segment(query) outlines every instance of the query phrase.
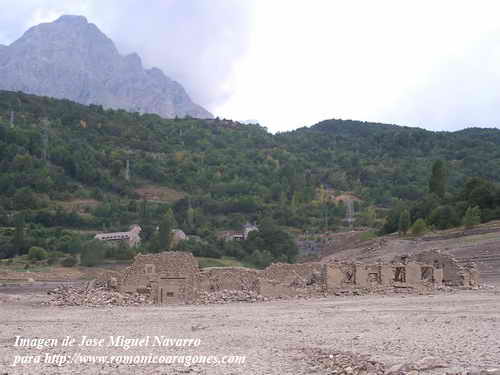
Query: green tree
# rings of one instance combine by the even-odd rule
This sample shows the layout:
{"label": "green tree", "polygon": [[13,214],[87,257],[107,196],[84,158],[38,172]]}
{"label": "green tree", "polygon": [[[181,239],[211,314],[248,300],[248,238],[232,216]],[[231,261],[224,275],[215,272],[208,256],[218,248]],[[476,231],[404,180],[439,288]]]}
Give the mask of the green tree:
{"label": "green tree", "polygon": [[148,214],[147,200],[145,199],[144,198],[141,202],[140,214],[142,219],[145,220],[147,219],[149,215]]}
{"label": "green tree", "polygon": [[188,199],[188,207],[186,212],[187,220],[187,224],[189,231],[192,231],[194,228],[194,224],[195,212],[191,205],[191,201],[192,200]]}
{"label": "green tree", "polygon": [[30,188],[25,187],[17,190],[13,198],[15,209],[19,210],[30,209],[37,209],[37,200],[33,192]]}
{"label": "green tree", "polygon": [[43,260],[47,258],[48,256],[47,252],[42,248],[40,247],[35,247],[35,246],[30,248],[28,254],[28,258],[31,260]]}
{"label": "green tree", "polygon": [[374,206],[369,206],[371,207],[368,207],[360,214],[358,219],[357,220],[357,224],[366,226],[371,227],[375,226],[376,220],[376,212]]}
{"label": "green tree", "polygon": [[468,207],[463,218],[463,225],[464,225],[466,229],[470,229],[474,227],[476,225],[480,224],[481,218],[481,212],[479,206],[474,206],[476,207]]}
{"label": "green tree", "polygon": [[273,256],[272,255],[269,251],[265,250],[264,251],[254,250],[250,255],[246,256],[243,260],[244,263],[248,263],[253,265],[258,268],[262,269],[266,267],[270,264],[271,264],[273,260]]}
{"label": "green tree", "polygon": [[411,227],[411,233],[416,236],[420,236],[421,235],[427,231],[427,226],[425,220],[421,218],[420,218],[415,221],[415,222]]}
{"label": "green tree", "polygon": [[403,202],[398,200],[391,209],[390,209],[385,218],[385,221],[379,233],[382,235],[397,232],[399,229],[399,220],[402,212],[406,207]]}
{"label": "green tree", "polygon": [[434,209],[428,219],[427,222],[438,229],[446,229],[460,225],[460,218],[457,213],[456,209],[451,205],[447,205],[443,206],[440,206]]}
{"label": "green tree", "polygon": [[128,206],[128,211],[131,212],[137,212],[137,202],[134,200],[130,200]]}
{"label": "green tree", "polygon": [[295,192],[292,194],[292,198],[290,204],[290,209],[293,215],[295,215],[297,211],[298,201],[298,196],[297,192]]}
{"label": "green tree", "polygon": [[242,244],[247,254],[252,254],[255,250],[259,250],[261,253],[256,253],[261,256],[263,251],[268,250],[271,254],[273,259],[276,259],[282,256],[290,263],[295,262],[296,257],[298,254],[298,248],[292,236],[288,233],[278,227],[270,217],[266,217],[259,221],[259,230],[250,232],[247,240]]}
{"label": "green tree", "polygon": [[436,160],[433,165],[431,177],[429,181],[429,191],[437,195],[438,197],[443,198],[446,192],[447,184],[447,180],[448,176],[447,171],[445,164],[442,160]]}
{"label": "green tree", "polygon": [[96,266],[104,260],[106,250],[104,245],[102,241],[96,240],[92,240],[84,244],[83,248],[81,253],[80,262],[82,266],[91,267]]}
{"label": "green tree", "polygon": [[77,259],[75,256],[71,255],[65,258],[61,261],[61,265],[64,267],[72,267],[76,265],[77,263]]}
{"label": "green tree", "polygon": [[402,234],[406,235],[407,232],[410,226],[410,215],[408,210],[406,209],[404,209],[401,213],[399,219],[399,233]]}

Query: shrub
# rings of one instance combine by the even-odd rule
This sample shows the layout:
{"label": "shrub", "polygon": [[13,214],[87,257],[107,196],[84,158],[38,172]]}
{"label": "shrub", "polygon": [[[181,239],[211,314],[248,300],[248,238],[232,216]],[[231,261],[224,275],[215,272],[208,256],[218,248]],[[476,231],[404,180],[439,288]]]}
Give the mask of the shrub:
{"label": "shrub", "polygon": [[410,225],[410,218],[409,211],[405,209],[405,210],[402,211],[399,218],[399,233],[402,234],[406,235]]}
{"label": "shrub", "polygon": [[454,207],[449,205],[447,206],[441,206],[436,208],[432,211],[430,216],[428,219],[428,223],[434,226],[438,229],[446,229],[454,227],[460,225],[460,220]]}
{"label": "shrub", "polygon": [[61,261],[61,265],[65,267],[72,267],[76,265],[77,264],[77,260],[75,256],[68,256]]}
{"label": "shrub", "polygon": [[411,228],[411,233],[416,236],[417,236],[421,235],[427,231],[427,226],[425,221],[421,218],[417,219]]}
{"label": "shrub", "polygon": [[47,252],[42,248],[40,247],[31,247],[29,250],[28,254],[28,258],[35,261],[38,260],[43,260],[47,258],[48,256]]}
{"label": "shrub", "polygon": [[47,263],[50,265],[56,264],[60,258],[65,257],[63,256],[67,255],[62,252],[58,251],[50,251],[48,254],[48,255]]}
{"label": "shrub", "polygon": [[105,256],[105,249],[101,241],[97,240],[93,240],[88,242],[84,245],[81,253],[80,264],[87,267],[92,267],[97,265],[103,261]]}
{"label": "shrub", "polygon": [[367,232],[363,232],[360,236],[360,238],[362,241],[366,241],[376,237],[376,234],[374,232],[368,231]]}
{"label": "shrub", "polygon": [[[252,254],[247,256],[243,259],[244,263],[251,264],[261,269],[265,268],[273,262],[273,257],[271,253],[269,251],[265,250],[263,251],[255,250]],[[285,257],[286,259],[286,254]]]}
{"label": "shrub", "polygon": [[136,253],[135,249],[128,246],[124,243],[123,243],[118,246],[114,246],[109,248],[105,250],[105,256],[106,258],[110,258],[118,260],[129,260],[134,258],[136,254]]}
{"label": "shrub", "polygon": [[476,207],[471,207],[467,208],[465,215],[463,219],[463,223],[466,229],[471,229],[475,226],[481,223],[481,212],[479,206],[474,206]]}

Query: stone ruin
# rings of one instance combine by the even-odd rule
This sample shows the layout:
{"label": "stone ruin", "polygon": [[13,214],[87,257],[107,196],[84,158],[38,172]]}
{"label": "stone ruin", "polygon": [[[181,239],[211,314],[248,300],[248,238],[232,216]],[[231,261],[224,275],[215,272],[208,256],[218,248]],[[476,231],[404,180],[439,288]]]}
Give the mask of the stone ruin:
{"label": "stone ruin", "polygon": [[455,286],[478,287],[480,278],[479,272],[474,263],[470,262],[463,264],[458,260],[448,254],[440,252],[439,250],[434,249],[415,254],[411,256],[401,256],[394,259],[395,262],[405,263],[414,262],[422,262],[430,264],[436,269],[442,269],[442,279],[444,284],[448,286]]}
{"label": "stone ruin", "polygon": [[191,303],[195,301],[196,297],[196,293],[199,287],[200,272],[197,260],[191,253],[183,252],[164,252],[156,254],[137,255],[132,265],[128,267],[119,283],[119,288],[121,292],[128,293],[149,293],[152,297],[155,303],[161,304],[176,303]]}
{"label": "stone ruin", "polygon": [[262,270],[257,270],[238,267],[223,267],[200,269],[197,260],[191,253],[181,252],[165,252],[157,254],[137,255],[133,264],[127,268],[122,278],[118,282],[118,287],[121,293],[148,293],[156,304],[185,303],[196,303],[200,296],[227,291],[245,293],[266,298],[278,298],[349,293],[356,291],[375,292],[385,290],[429,290],[447,285],[452,286],[475,287],[479,286],[479,275],[474,266],[462,267],[449,256],[437,252],[415,256],[413,260],[403,257],[388,264],[332,263],[273,264]]}

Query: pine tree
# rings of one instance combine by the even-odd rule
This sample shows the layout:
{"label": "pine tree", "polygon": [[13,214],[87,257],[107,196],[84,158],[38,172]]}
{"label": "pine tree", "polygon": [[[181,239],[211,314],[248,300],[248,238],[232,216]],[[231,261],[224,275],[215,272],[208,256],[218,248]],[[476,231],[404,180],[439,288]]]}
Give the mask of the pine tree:
{"label": "pine tree", "polygon": [[438,160],[434,162],[432,169],[432,173],[431,177],[429,181],[429,191],[437,195],[438,197],[443,198],[446,192],[447,182],[448,177],[446,168],[445,164],[442,160]]}
{"label": "pine tree", "polygon": [[406,235],[407,232],[410,226],[410,218],[409,211],[406,209],[402,211],[399,218],[399,233],[402,234]]}
{"label": "pine tree", "polygon": [[14,253],[16,255],[21,254],[25,247],[25,239],[24,235],[25,229],[25,221],[23,213],[19,213],[15,218],[15,229],[14,236],[12,242]]}
{"label": "pine tree", "polygon": [[297,211],[298,201],[297,193],[296,192],[292,194],[292,198],[290,204],[290,209],[292,213],[293,214],[295,215]]}
{"label": "pine tree", "polygon": [[141,203],[141,216],[143,220],[147,218],[148,216],[147,203],[146,199],[143,199]]}

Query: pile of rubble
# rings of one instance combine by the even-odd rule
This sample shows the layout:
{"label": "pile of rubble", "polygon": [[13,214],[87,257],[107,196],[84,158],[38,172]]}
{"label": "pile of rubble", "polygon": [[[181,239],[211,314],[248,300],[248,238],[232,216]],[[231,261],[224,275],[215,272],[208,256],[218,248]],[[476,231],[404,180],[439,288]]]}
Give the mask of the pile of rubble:
{"label": "pile of rubble", "polygon": [[92,307],[105,305],[124,306],[148,304],[152,303],[148,294],[141,294],[137,293],[131,294],[123,294],[104,286],[100,286],[93,288],[78,288],[62,286],[48,292],[50,298],[47,304],[54,306],[92,306]]}
{"label": "pile of rubble", "polygon": [[384,364],[374,360],[372,360],[366,355],[361,355],[348,352],[331,351],[326,351],[322,349],[307,349],[306,353],[313,370],[324,372],[325,371],[330,374],[361,374],[384,375],[386,372]]}
{"label": "pile of rubble", "polygon": [[225,290],[213,291],[211,292],[203,291],[198,294],[197,304],[222,304],[234,302],[244,302],[251,303],[268,301],[270,299],[260,295],[253,291],[239,290],[231,290],[223,289]]}

